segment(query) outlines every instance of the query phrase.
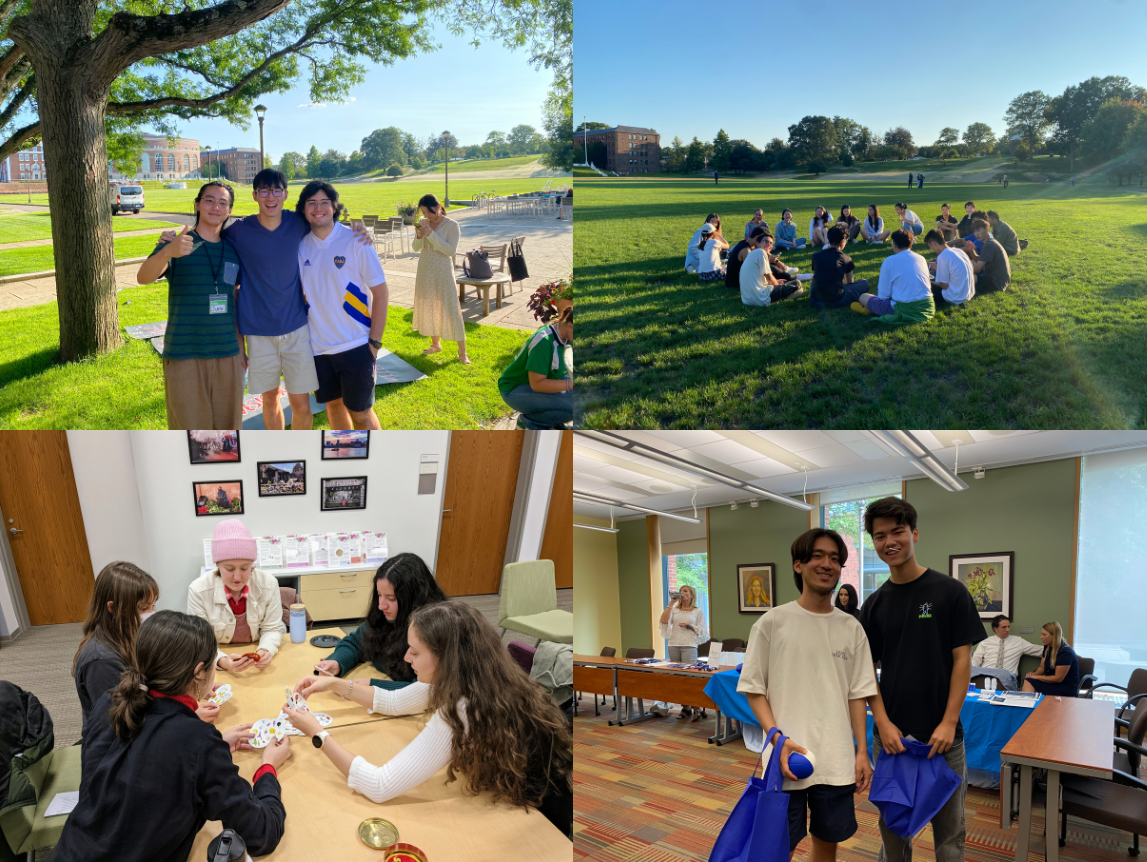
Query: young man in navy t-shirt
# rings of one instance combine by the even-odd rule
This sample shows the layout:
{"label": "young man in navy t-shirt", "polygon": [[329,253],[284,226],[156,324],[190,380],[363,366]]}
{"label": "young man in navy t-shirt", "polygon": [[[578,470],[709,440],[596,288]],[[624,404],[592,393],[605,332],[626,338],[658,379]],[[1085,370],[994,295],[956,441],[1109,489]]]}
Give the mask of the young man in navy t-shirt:
{"label": "young man in navy t-shirt", "polygon": [[[865,529],[870,535],[877,555],[890,567],[890,578],[862,604],[860,618],[871,648],[873,661],[881,663],[880,694],[868,700],[874,716],[874,748],[877,757],[903,753],[902,736],[931,744],[930,758],[939,753],[964,781],[931,821],[937,862],[960,862],[964,859],[966,764],[960,715],[970,680],[972,647],[988,636],[970,593],[961,582],[918,563],[913,552],[919,537],[916,509],[906,501],[890,496],[873,502],[865,511]],[[911,842],[890,831],[881,816],[879,824],[883,845],[880,862],[901,862],[911,857]]]}

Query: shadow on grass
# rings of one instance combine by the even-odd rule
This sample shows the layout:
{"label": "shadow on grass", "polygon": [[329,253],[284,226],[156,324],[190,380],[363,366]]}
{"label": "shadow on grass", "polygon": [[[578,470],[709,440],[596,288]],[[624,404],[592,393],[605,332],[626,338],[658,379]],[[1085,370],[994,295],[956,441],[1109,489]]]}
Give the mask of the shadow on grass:
{"label": "shadow on grass", "polygon": [[39,374],[59,364],[58,360],[59,348],[58,344],[40,350],[4,364],[0,364],[0,389],[20,380]]}

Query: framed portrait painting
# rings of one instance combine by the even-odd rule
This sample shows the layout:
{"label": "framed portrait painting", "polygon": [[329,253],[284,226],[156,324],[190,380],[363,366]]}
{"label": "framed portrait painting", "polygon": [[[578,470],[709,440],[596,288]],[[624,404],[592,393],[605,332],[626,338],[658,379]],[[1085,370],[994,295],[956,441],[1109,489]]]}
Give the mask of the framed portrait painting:
{"label": "framed portrait painting", "polygon": [[950,575],[968,588],[981,619],[990,619],[1001,613],[1012,617],[1014,582],[1014,552],[988,553],[950,556]]}
{"label": "framed portrait painting", "polygon": [[775,600],[775,565],[770,563],[760,564],[738,564],[737,569],[739,604],[739,613],[762,614],[773,608]]}

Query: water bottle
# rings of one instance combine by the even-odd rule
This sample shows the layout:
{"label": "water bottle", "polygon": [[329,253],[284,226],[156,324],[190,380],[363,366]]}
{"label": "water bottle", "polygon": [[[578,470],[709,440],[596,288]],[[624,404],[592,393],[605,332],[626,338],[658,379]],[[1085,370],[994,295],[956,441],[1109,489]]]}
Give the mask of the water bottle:
{"label": "water bottle", "polygon": [[305,605],[302,603],[295,603],[290,605],[290,614],[289,623],[290,635],[292,643],[301,643],[305,640],[306,626],[306,618]]}
{"label": "water bottle", "polygon": [[212,840],[208,848],[208,862],[253,862],[246,851],[245,842],[234,830],[226,829]]}

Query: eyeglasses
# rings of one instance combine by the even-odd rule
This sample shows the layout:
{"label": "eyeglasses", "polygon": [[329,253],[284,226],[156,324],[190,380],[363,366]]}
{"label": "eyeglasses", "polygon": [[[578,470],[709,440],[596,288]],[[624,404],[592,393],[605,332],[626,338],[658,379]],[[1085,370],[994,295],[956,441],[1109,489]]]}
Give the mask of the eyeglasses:
{"label": "eyeglasses", "polygon": [[333,202],[326,199],[313,199],[307,201],[305,205],[305,209],[329,209],[333,208]]}
{"label": "eyeglasses", "polygon": [[258,196],[261,198],[266,198],[270,196],[277,198],[282,198],[286,196],[288,190],[276,188],[262,188],[257,191]]}
{"label": "eyeglasses", "polygon": [[228,206],[230,205],[230,201],[226,199],[211,197],[205,197],[201,199],[201,203],[209,205],[221,205]]}

